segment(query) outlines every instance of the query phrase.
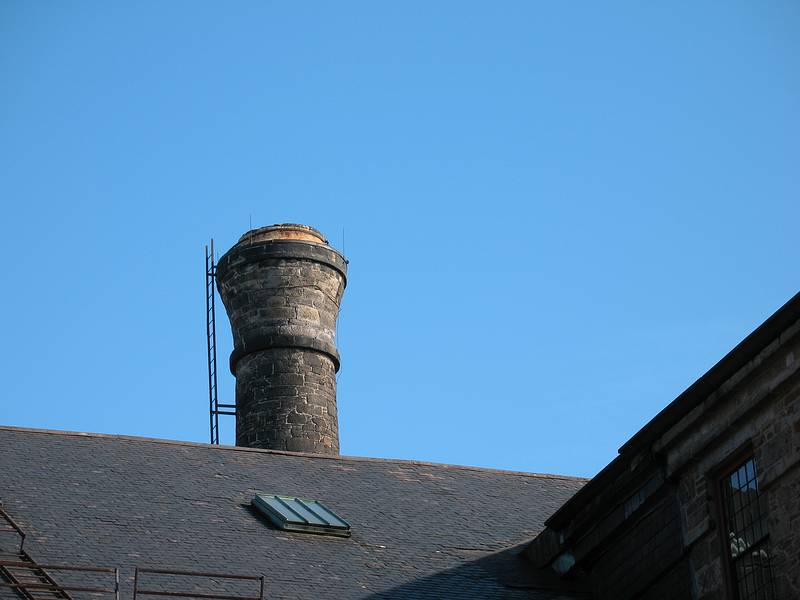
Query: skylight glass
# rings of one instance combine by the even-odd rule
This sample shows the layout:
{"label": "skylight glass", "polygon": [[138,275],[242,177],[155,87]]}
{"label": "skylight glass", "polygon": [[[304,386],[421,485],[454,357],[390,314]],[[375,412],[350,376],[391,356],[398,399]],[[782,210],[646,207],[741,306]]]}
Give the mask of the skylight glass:
{"label": "skylight glass", "polygon": [[256,494],[251,503],[257,510],[268,518],[277,527],[281,530],[347,537],[351,536],[350,525],[319,501],[290,496],[285,496],[269,494]]}

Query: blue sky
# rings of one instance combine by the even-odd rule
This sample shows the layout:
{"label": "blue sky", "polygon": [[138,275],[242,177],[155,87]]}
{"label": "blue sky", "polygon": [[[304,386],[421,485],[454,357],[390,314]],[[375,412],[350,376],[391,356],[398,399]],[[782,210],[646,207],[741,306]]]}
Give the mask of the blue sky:
{"label": "blue sky", "polygon": [[[212,235],[224,251],[252,224],[300,222],[320,228],[350,258],[350,277],[340,320],[339,404],[342,452],[589,476],[606,464],[624,441],[800,288],[797,239],[800,139],[800,5],[794,2],[579,3],[575,2],[17,2],[0,3],[0,188],[3,262],[0,424],[206,441],[207,433],[202,247]],[[220,313],[221,365],[231,349],[226,318]],[[223,370],[222,395],[233,396],[233,378]],[[223,421],[223,441],[233,442],[233,422]]]}

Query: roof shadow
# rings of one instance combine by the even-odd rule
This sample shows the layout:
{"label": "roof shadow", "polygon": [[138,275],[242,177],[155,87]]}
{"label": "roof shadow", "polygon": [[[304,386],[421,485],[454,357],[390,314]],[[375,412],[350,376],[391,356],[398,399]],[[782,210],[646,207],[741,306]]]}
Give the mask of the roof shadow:
{"label": "roof shadow", "polygon": [[487,555],[472,561],[466,561],[457,567],[433,574],[369,596],[368,600],[405,600],[425,598],[449,599],[480,598],[511,600],[591,600],[591,594],[588,587],[578,582],[561,580],[553,571],[534,568],[520,553],[526,543],[509,549]]}

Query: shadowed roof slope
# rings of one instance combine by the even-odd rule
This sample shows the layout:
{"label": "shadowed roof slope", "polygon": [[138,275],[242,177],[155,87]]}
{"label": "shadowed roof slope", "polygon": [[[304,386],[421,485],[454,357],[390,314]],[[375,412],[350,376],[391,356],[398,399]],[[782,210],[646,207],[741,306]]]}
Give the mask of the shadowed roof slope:
{"label": "shadowed roof slope", "polygon": [[[129,597],[133,567],[185,568],[266,576],[265,598],[549,598],[577,597],[532,589],[523,561],[507,549],[534,538],[547,518],[583,485],[584,479],[402,461],[321,456],[92,434],[80,434],[0,427],[0,501],[27,532],[26,549],[40,562],[67,562],[121,567],[122,597]],[[294,495],[321,500],[353,526],[351,539],[279,531],[249,506],[256,491]]]}

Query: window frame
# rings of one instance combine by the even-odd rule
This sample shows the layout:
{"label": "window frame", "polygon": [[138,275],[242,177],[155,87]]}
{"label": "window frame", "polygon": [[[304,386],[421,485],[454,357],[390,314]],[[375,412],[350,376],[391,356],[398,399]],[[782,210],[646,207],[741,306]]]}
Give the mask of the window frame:
{"label": "window frame", "polygon": [[[761,483],[758,479],[759,472],[757,458],[751,441],[749,440],[708,473],[708,482],[713,492],[716,528],[718,535],[723,571],[725,597],[731,600],[740,600],[739,583],[735,567],[736,559],[731,556],[730,541],[727,531],[728,527],[727,508],[723,495],[723,486],[726,480],[749,461],[753,461],[756,477],[759,487],[759,497]],[[769,546],[770,535],[768,529],[754,546]],[[774,578],[771,564],[770,573],[770,584],[772,588],[772,597],[777,599],[775,595]],[[768,513],[764,513],[764,518],[768,518]]]}
{"label": "window frame", "polygon": [[[267,518],[279,530],[292,532],[350,538],[351,534],[351,525],[319,500],[300,497],[291,495],[262,492],[256,492],[251,501],[251,506],[260,514]],[[294,508],[289,502],[298,503]],[[321,512],[329,515],[320,514]]]}

